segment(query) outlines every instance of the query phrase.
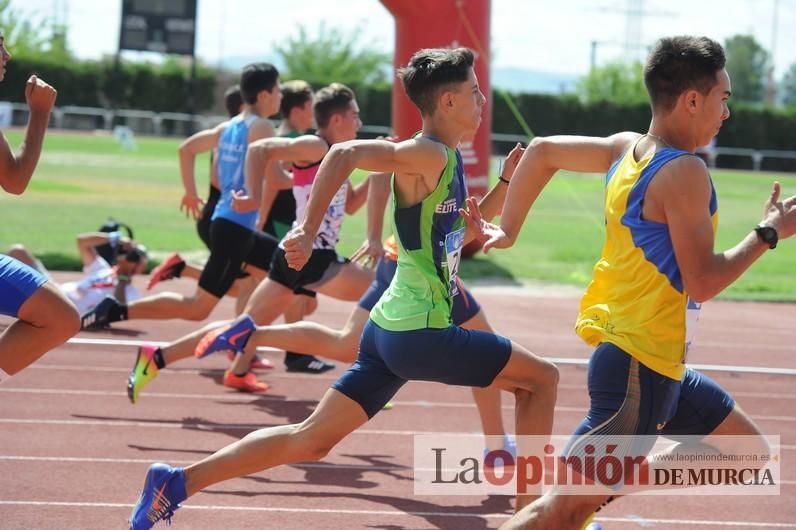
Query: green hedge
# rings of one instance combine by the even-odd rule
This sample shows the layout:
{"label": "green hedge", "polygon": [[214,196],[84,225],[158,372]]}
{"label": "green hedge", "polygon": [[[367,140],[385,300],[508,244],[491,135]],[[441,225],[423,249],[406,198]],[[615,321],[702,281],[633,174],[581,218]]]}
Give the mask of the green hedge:
{"label": "green hedge", "polygon": [[[148,64],[122,63],[117,67],[113,60],[75,62],[66,64],[15,57],[7,66],[6,78],[0,85],[0,100],[24,103],[24,85],[30,74],[36,74],[58,89],[57,105],[62,106],[71,105],[93,107],[148,110],[159,112],[189,112],[191,104],[190,67],[172,62],[156,66]],[[197,70],[195,112],[206,112],[214,105],[215,72],[199,66]]]}
{"label": "green hedge", "polygon": [[[147,110],[159,112],[189,112],[191,103],[190,88],[190,67],[171,60],[161,65],[121,63],[118,69],[113,60],[75,62],[67,64],[15,57],[7,66],[6,80],[0,84],[0,100],[24,102],[23,84],[31,73],[36,73],[55,86],[59,91],[58,106],[72,105]],[[508,94],[535,135],[569,134],[606,135],[623,130],[645,131],[652,115],[647,104],[621,105],[609,102],[585,104],[572,95]],[[788,150],[796,149],[796,108],[776,109],[731,103],[731,117],[723,126],[718,138],[718,146]],[[352,86],[356,93],[364,121],[371,125],[389,125],[391,121],[391,85],[384,84],[373,86]],[[226,87],[216,87],[217,83],[228,83],[228,76],[217,76],[215,71],[199,66],[197,72],[195,112],[222,112],[216,95]],[[496,92],[493,96],[493,115],[492,130],[500,133],[525,134],[501,95]],[[766,158],[763,163],[763,169],[779,171],[796,171],[796,160]],[[751,160],[747,157],[721,157],[721,167],[751,168]],[[327,83],[308,80],[316,89]]]}
{"label": "green hedge", "polygon": [[[648,104],[632,105],[620,105],[608,102],[592,104],[582,104],[576,97],[528,94],[510,94],[511,98],[535,135],[567,134],[606,135],[623,130],[646,131],[652,118]],[[796,150],[796,107],[778,109],[730,103],[731,116],[722,127],[717,139],[717,145],[724,147],[733,147],[778,150]],[[493,131],[512,134],[525,134],[501,95],[494,94],[493,105]],[[796,159],[764,158],[762,170],[796,172]],[[736,157],[722,156],[719,162],[723,168],[752,169],[752,162],[749,157]]]}

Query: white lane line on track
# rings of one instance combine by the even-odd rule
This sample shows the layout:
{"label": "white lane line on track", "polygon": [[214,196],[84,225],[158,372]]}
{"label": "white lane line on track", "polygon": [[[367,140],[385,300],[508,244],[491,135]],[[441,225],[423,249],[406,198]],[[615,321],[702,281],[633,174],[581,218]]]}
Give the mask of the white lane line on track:
{"label": "white lane line on track", "polygon": [[[131,370],[124,368],[53,364],[40,362],[29,366],[24,370],[45,370],[66,371],[120,373],[129,374]],[[269,379],[281,378],[286,379],[301,379],[305,381],[336,381],[341,376],[342,372],[332,375],[318,375],[295,373],[290,373],[278,371],[259,371],[258,373]],[[163,374],[174,375],[199,375],[211,373],[223,374],[224,368],[190,369],[176,367],[167,369]],[[584,386],[580,384],[559,384],[557,389],[578,390],[583,390]],[[414,385],[438,385],[439,383],[424,381],[410,381]]]}
{"label": "white lane line on track", "polygon": [[[167,459],[151,458],[146,459],[124,458],[71,457],[51,456],[0,455],[0,461],[52,462],[62,463],[66,462],[104,464],[137,464],[148,465],[155,461],[167,461],[172,465],[192,465],[196,460]],[[313,469],[346,469],[366,471],[387,471],[394,472],[405,471],[409,472],[413,471],[413,466],[387,465],[348,464],[340,463],[321,463],[297,463],[284,465],[291,467]],[[779,479],[779,485],[796,485],[796,480],[785,480]],[[423,468],[427,470],[431,468]]]}
{"label": "white lane line on track", "polygon": [[[99,464],[105,463],[110,464],[150,464],[155,460],[151,459],[116,458],[78,457],[42,456],[0,455],[0,461],[54,462],[96,463]],[[289,467],[305,468],[312,469],[347,469],[367,471],[412,471],[412,467],[396,465],[380,465],[329,463],[298,463],[294,464],[288,464]],[[190,460],[168,459],[169,463],[173,465],[188,465],[194,463],[196,460]]]}
{"label": "white lane line on track", "polygon": [[[289,402],[284,399],[270,396],[266,394],[262,395],[247,395],[231,394],[221,395],[199,394],[165,393],[154,393],[146,393],[146,398],[186,399],[240,402],[251,402],[259,400],[267,400],[277,402]],[[128,397],[126,392],[76,389],[52,389],[34,388],[0,387],[0,393],[12,393],[50,395],[72,395],[85,396]],[[443,408],[475,408],[474,403],[444,402],[420,400],[416,401],[393,401],[394,405],[400,407]],[[796,422],[796,417],[784,416],[767,416],[753,415],[752,418],[758,420]],[[556,405],[555,410],[559,412],[584,413],[585,407],[572,407]],[[502,405],[503,410],[514,411],[514,405]]]}
{"label": "white lane line on track", "polygon": [[[174,429],[193,428],[199,430],[204,429],[211,431],[215,428],[226,430],[250,431],[262,428],[263,424],[234,424],[191,422],[181,422],[154,420],[150,422],[146,421],[124,420],[73,420],[0,418],[0,424],[38,425],[85,426],[130,427],[145,428],[163,428]],[[417,434],[462,434],[453,432],[435,431],[419,431],[359,429],[351,433],[362,435],[378,435],[413,436]]]}
{"label": "white lane line on track", "polygon": [[[478,513],[384,510],[350,510],[337,508],[333,509],[310,508],[306,507],[298,508],[253,506],[195,505],[190,504],[181,506],[181,510],[248,512],[287,513],[307,513],[327,515],[353,515],[403,517],[407,516],[453,518],[476,518],[505,519],[509,518],[510,514],[498,513],[478,514]],[[724,527],[751,528],[796,528],[796,523],[784,523],[757,521],[724,521],[673,519],[662,519],[644,518],[648,523],[688,527],[698,525]],[[0,505],[11,506],[63,507],[92,508],[122,508],[129,509],[134,505],[125,503],[100,503],[22,500],[0,500]],[[639,519],[632,517],[597,517],[596,521],[637,523]]]}
{"label": "white lane line on track", "polygon": [[[247,432],[262,428],[263,424],[233,424],[202,422],[185,422],[162,420],[143,421],[131,420],[71,420],[49,419],[13,418],[0,418],[0,424],[41,426],[50,425],[70,426],[120,427],[180,429],[204,430],[211,432],[215,429],[226,431],[236,431]],[[440,431],[373,429],[357,429],[350,434],[357,435],[369,435],[412,436],[425,434],[454,435],[469,434],[460,432]],[[761,419],[761,417],[752,417],[756,419]],[[796,419],[789,419],[789,421],[796,421]],[[478,433],[470,433],[474,436]]]}
{"label": "white lane line on track", "polygon": [[[237,401],[246,402],[259,399],[274,399],[280,401],[286,401],[281,397],[274,397],[268,394],[257,395],[253,394],[228,393],[224,394],[193,394],[146,392],[145,397],[150,398],[166,398],[209,399],[225,401]],[[54,389],[11,387],[0,387],[0,392],[56,394],[60,392],[68,394],[79,395],[83,394],[89,395],[126,396],[125,392],[74,389]],[[424,400],[404,401],[394,400],[394,405],[429,407],[474,408],[475,404],[471,402],[441,402]],[[796,400],[796,395],[784,395],[777,393],[751,392],[738,391],[729,393],[734,397],[743,397],[782,400]],[[503,405],[504,410],[514,410],[514,405]],[[581,389],[583,385],[571,385],[573,389]],[[113,371],[124,372],[120,369],[110,369],[106,371]],[[585,410],[584,406],[577,410]],[[559,385],[560,390],[563,385]],[[566,406],[562,410],[567,410]]]}
{"label": "white lane line on track", "polygon": [[[90,338],[80,337],[74,337],[68,341],[69,344],[84,345],[132,346],[137,347],[143,345],[165,346],[170,343],[166,341],[153,341],[138,339]],[[698,356],[698,348],[731,349],[739,349],[748,350],[748,345],[743,343],[722,341],[699,341],[695,346],[694,352]],[[552,337],[548,334],[538,333],[522,333],[522,337],[532,340],[539,340],[571,343],[578,346],[583,345],[577,337]],[[774,351],[793,352],[793,345],[775,344],[766,345],[766,349]],[[268,347],[258,347],[258,351],[271,352],[284,351]],[[786,338],[790,337],[788,330],[782,333]]]}
{"label": "white lane line on track", "polygon": [[[279,397],[274,397],[267,394],[262,395],[233,393],[220,395],[146,392],[145,399],[163,398],[168,399],[189,399],[209,401],[243,402],[250,403],[262,400],[272,401],[276,403],[283,403],[292,401]],[[94,390],[70,389],[52,389],[8,387],[0,387],[0,393],[11,393],[49,395],[99,396],[128,398],[127,392]],[[475,408],[474,403],[443,402],[435,402],[424,400],[416,401],[391,401],[395,406],[429,408]],[[556,406],[556,411],[567,412],[585,412],[585,407],[574,407]],[[504,405],[502,409],[514,411],[514,405]]]}
{"label": "white lane line on track", "polygon": [[[764,367],[729,365],[697,364],[689,364],[689,366],[698,370],[737,373],[748,373],[782,375],[796,375],[796,368],[772,367]],[[91,339],[79,337],[70,339],[67,343],[79,345],[124,346],[140,346],[144,344],[162,346],[168,343],[160,341],[152,341],[117,339]],[[578,358],[562,358],[546,357],[546,359],[557,364],[583,366],[588,365],[588,359]],[[282,350],[260,347],[257,351],[270,352],[281,352]],[[792,346],[783,346],[784,351],[792,351]],[[714,343],[718,345],[725,343]]]}
{"label": "white lane line on track", "polygon": [[[96,372],[129,374],[130,370],[125,368],[113,367],[89,366],[55,364],[40,362],[29,366],[26,370],[78,371],[83,372]],[[312,380],[322,380],[333,381],[338,379],[340,375],[313,375],[289,373],[278,371],[261,371],[260,374],[270,379],[278,378]],[[741,391],[729,391],[735,397],[747,397],[783,400],[796,400],[796,394],[785,395],[781,393]],[[213,372],[223,373],[223,368],[191,369],[177,367],[170,368],[163,374],[174,375],[198,375]],[[571,384],[559,383],[558,390],[584,390],[584,384]],[[436,385],[437,383],[421,381],[413,381],[412,384],[419,384]]]}

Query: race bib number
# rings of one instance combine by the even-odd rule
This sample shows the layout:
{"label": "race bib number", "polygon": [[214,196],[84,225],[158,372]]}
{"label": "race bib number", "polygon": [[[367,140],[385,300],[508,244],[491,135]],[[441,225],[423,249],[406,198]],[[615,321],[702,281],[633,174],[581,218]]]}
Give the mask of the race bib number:
{"label": "race bib number", "polygon": [[465,227],[447,234],[445,241],[446,260],[449,276],[449,290],[450,296],[455,296],[459,293],[457,280],[465,234]]}
{"label": "race bib number", "polygon": [[689,297],[687,302],[686,319],[686,341],[684,350],[683,361],[684,365],[687,361],[689,351],[693,341],[702,304],[695,301]]}

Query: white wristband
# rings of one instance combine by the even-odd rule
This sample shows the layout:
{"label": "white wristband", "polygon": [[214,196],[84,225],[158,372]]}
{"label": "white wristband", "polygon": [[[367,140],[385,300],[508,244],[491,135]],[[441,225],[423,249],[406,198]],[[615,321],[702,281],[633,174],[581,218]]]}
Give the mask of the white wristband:
{"label": "white wristband", "polygon": [[119,241],[121,237],[121,233],[118,231],[113,231],[108,234],[110,246],[114,248],[117,246]]}

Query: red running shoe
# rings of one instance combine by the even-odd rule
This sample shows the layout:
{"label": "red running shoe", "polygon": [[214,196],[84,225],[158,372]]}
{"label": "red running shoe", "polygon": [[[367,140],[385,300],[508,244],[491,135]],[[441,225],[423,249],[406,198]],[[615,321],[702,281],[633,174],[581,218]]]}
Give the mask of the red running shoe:
{"label": "red running shoe", "polygon": [[180,277],[182,272],[185,267],[186,263],[177,253],[173,253],[167,258],[151,272],[147,286],[148,290],[152,288],[158,283],[162,281]]}
{"label": "red running shoe", "polygon": [[229,387],[245,392],[260,393],[267,391],[269,387],[269,385],[263,382],[258,381],[254,373],[252,372],[248,372],[243,376],[238,376],[230,371],[226,371],[223,378],[223,385]]}

